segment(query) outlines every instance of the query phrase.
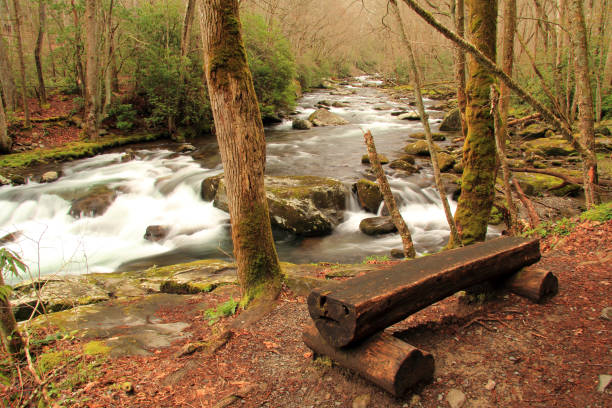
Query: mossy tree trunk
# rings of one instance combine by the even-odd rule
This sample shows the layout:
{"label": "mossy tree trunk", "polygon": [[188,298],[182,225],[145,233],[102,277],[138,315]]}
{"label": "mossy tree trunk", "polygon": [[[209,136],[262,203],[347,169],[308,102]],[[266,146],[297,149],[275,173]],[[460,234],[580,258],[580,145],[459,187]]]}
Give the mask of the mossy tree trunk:
{"label": "mossy tree trunk", "polygon": [[25,127],[28,128],[31,126],[30,117],[30,112],[27,100],[27,93],[26,72],[23,48],[23,43],[21,29],[21,13],[19,0],[13,0],[14,12],[14,25],[17,42],[17,49],[20,67],[21,89],[21,96],[23,108],[24,109]]}
{"label": "mossy tree trunk", "polygon": [[86,136],[91,140],[96,140],[98,137],[98,117],[97,113],[98,107],[98,78],[97,37],[98,28],[97,19],[97,11],[99,4],[99,0],[86,0],[85,9],[86,39],[85,44],[86,63],[85,72],[85,96],[84,127]]}
{"label": "mossy tree trunk", "polygon": [[[455,220],[462,243],[466,245],[485,239],[490,214],[495,194],[496,160],[496,152],[493,115],[490,110],[490,90],[495,81],[495,77],[474,58],[471,54],[468,58],[468,78],[466,92],[467,97],[466,118],[468,130],[464,145],[463,158],[464,169],[461,183],[462,187],[455,216]],[[472,43],[485,55],[495,61],[496,49],[496,36],[497,0],[468,0],[466,3],[468,11],[468,34]]]}
{"label": "mossy tree trunk", "polygon": [[587,151],[586,157],[584,157],[583,170],[584,187],[587,209],[598,203],[597,185],[598,183],[597,162],[594,150],[594,114],[593,97],[590,80],[589,59],[586,28],[582,4],[582,0],[571,0],[569,6],[572,36],[574,47],[574,65],[576,81],[576,98],[578,106],[578,118],[581,141]]}
{"label": "mossy tree trunk", "polygon": [[[454,66],[455,70],[455,78],[457,86],[457,100],[460,113],[460,119],[463,137],[467,137],[466,110],[466,62],[465,53],[459,46],[455,45],[454,49],[455,53],[455,62]],[[465,33],[465,7],[464,0],[456,0],[454,6],[454,20],[456,32],[459,37],[463,38]]]}
{"label": "mossy tree trunk", "polygon": [[8,127],[7,122],[4,105],[2,100],[0,97],[0,153],[9,153],[11,150],[12,144],[11,140],[8,135]]}
{"label": "mossy tree trunk", "polygon": [[45,1],[39,1],[38,9],[39,19],[38,33],[34,52],[34,56],[39,87],[39,101],[41,105],[47,105],[47,97],[42,66],[41,55],[41,51],[43,43],[44,38],[45,22],[46,17],[45,8]]}
{"label": "mossy tree trunk", "polygon": [[281,271],[274,244],[264,186],[265,144],[264,131],[251,74],[247,64],[246,53],[242,37],[238,0],[203,0],[200,4],[200,16],[206,76],[217,137],[224,169],[235,256],[240,284],[243,292],[243,304],[255,298],[275,298],[279,294],[281,283]]}
{"label": "mossy tree trunk", "polygon": [[[19,333],[18,328],[9,300],[0,296],[0,330],[6,345],[10,354],[15,355],[22,351],[24,344],[23,339]],[[1,270],[0,272],[0,287],[5,285]]]}

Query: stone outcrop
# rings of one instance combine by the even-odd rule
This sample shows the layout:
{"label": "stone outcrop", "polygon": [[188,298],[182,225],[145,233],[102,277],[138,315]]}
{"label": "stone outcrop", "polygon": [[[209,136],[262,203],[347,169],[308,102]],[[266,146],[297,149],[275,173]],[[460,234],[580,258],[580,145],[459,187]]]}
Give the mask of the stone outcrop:
{"label": "stone outcrop", "polygon": [[[342,221],[346,203],[347,189],[339,180],[328,178],[309,176],[295,176],[277,177],[265,176],[265,185],[272,225],[295,234],[303,236],[319,236],[331,233],[332,229]],[[202,184],[202,198],[207,201],[213,200],[214,206],[228,212],[227,198],[223,175],[218,175],[204,180]]]}

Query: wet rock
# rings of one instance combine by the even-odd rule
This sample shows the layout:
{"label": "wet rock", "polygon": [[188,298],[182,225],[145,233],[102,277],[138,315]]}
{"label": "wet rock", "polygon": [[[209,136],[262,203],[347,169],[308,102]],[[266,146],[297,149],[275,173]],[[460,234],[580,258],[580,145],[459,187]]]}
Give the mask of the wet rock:
{"label": "wet rock", "polygon": [[408,111],[406,110],[400,110],[398,111],[394,111],[389,114],[392,116],[396,116],[396,117],[406,113],[408,113]]}
{"label": "wet rock", "polygon": [[[421,132],[417,132],[409,135],[410,138],[420,140],[426,140],[426,136],[425,133]],[[447,139],[446,138],[443,134],[439,133],[432,133],[432,139],[435,141],[444,141]]]}
{"label": "wet rock", "polygon": [[[389,159],[384,155],[382,154],[378,154],[378,157],[380,164],[384,165],[389,163]],[[370,164],[369,154],[364,154],[361,159],[361,163],[364,164]]]}
{"label": "wet rock", "polygon": [[[530,173],[514,173],[512,177],[515,177],[526,194],[536,196],[541,195],[546,192],[556,196],[562,197],[568,195],[577,195],[581,190],[581,186],[574,184],[567,185],[561,188],[556,188],[563,182],[559,178],[542,174]],[[561,169],[557,169],[557,171],[562,171]]]}
{"label": "wet rock", "polygon": [[90,217],[100,216],[100,215],[104,214],[116,198],[117,193],[106,186],[97,186],[92,188],[82,197],[74,201],[68,213],[75,218],[79,218],[83,216]]}
{"label": "wet rock", "polygon": [[341,102],[334,102],[332,105],[332,107],[341,108],[348,107],[349,105],[349,104]]}
{"label": "wet rock", "polygon": [[379,111],[384,111],[391,110],[392,108],[392,106],[385,104],[381,104],[383,105],[378,105],[373,108],[374,110]]}
{"label": "wet rock", "polygon": [[161,283],[160,291],[164,293],[183,294],[193,294],[203,292],[209,292],[216,288],[224,285],[237,284],[237,274],[235,265],[227,262],[219,261],[217,262],[212,262],[206,265],[201,265],[174,273]]}
{"label": "wet rock", "polygon": [[440,131],[461,131],[461,126],[460,113],[459,108],[455,108],[446,113],[440,126]]}
{"label": "wet rock", "polygon": [[448,393],[446,397],[446,399],[449,404],[451,408],[460,408],[464,405],[466,401],[466,397],[464,393],[461,391],[457,389],[451,389]]}
{"label": "wet rock", "polygon": [[352,404],[352,408],[368,408],[370,405],[371,398],[369,394],[358,395],[353,401]]}
{"label": "wet rock", "polygon": [[376,213],[380,205],[383,200],[383,196],[378,185],[371,181],[365,179],[361,179],[353,185],[353,189],[356,193],[360,206],[367,211],[374,213]]}
{"label": "wet rock", "polygon": [[123,162],[126,162],[134,160],[136,156],[133,150],[128,148],[129,149],[126,149],[121,158],[122,163]]}
{"label": "wet rock", "polygon": [[309,120],[301,119],[294,119],[292,123],[292,128],[298,130],[307,130],[311,129],[313,125]]}
{"label": "wet rock", "polygon": [[547,137],[547,133],[551,130],[548,126],[540,123],[534,123],[517,132],[517,136],[523,139],[527,139],[529,140],[534,139],[543,138]]}
{"label": "wet rock", "polygon": [[79,305],[85,305],[104,301],[109,299],[108,293],[96,285],[88,282],[84,278],[64,277],[48,277],[37,280],[22,282],[15,286],[11,295],[11,302],[15,316],[17,320],[27,320],[33,313],[36,315],[45,312],[49,313],[72,308]]}
{"label": "wet rock", "polygon": [[401,159],[397,159],[390,163],[389,167],[395,170],[400,170],[408,173],[411,174],[418,172],[418,168],[413,164],[405,160]]}
{"label": "wet rock", "polygon": [[356,92],[355,90],[343,89],[338,89],[329,93],[331,94],[329,95],[340,96],[345,96],[355,94]]}
{"label": "wet rock", "polygon": [[330,112],[328,110],[320,108],[310,115],[308,119],[314,126],[330,126],[345,125],[349,123],[349,122],[340,116]]}
{"label": "wet rock", "polygon": [[166,238],[171,228],[167,226],[157,225],[152,225],[147,227],[144,235],[144,239],[153,242],[157,242],[162,240]]}
{"label": "wet rock", "polygon": [[[429,150],[427,142],[423,140],[420,140],[416,142],[410,143],[404,147],[404,152],[411,155],[424,156],[429,156]],[[437,144],[433,144],[437,151],[441,150]]]}
{"label": "wet rock", "polygon": [[321,105],[323,106],[330,107],[331,105],[331,103],[327,100],[322,100],[317,102],[317,105]]}
{"label": "wet rock", "polygon": [[327,89],[336,89],[337,87],[337,85],[331,81],[329,80],[323,80],[320,85],[320,88]]}
{"label": "wet rock", "polygon": [[400,114],[400,115],[396,117],[400,120],[403,120],[416,121],[420,120],[420,115],[416,112],[408,112],[406,113]]}
{"label": "wet rock", "polygon": [[612,382],[612,375],[603,374],[599,374],[599,382],[597,391],[601,393],[603,393],[606,389]]}
{"label": "wet rock", "polygon": [[463,173],[464,168],[463,164],[461,160],[459,160],[454,164],[453,168],[453,172],[460,174]]}
{"label": "wet rock", "polygon": [[600,315],[600,318],[606,320],[612,320],[612,307],[607,307],[603,309]]}
{"label": "wet rock", "polygon": [[364,234],[373,236],[374,235],[378,235],[396,232],[397,228],[393,222],[391,217],[372,217],[363,219],[360,223],[359,228]]}
{"label": "wet rock", "polygon": [[49,171],[44,173],[41,177],[41,183],[48,183],[53,182],[59,179],[59,173],[56,171]]}
{"label": "wet rock", "polygon": [[547,156],[567,156],[575,152],[574,150],[568,142],[563,139],[553,138],[542,138],[523,143],[522,148],[529,154],[533,154]]}
{"label": "wet rock", "polygon": [[197,148],[191,144],[187,143],[181,145],[177,148],[177,152],[180,153],[188,153],[197,150]]}
{"label": "wet rock", "polygon": [[415,156],[411,155],[403,155],[398,159],[407,162],[414,165],[416,163]]}
{"label": "wet rock", "polygon": [[14,242],[19,239],[22,235],[22,231],[15,231],[10,233],[9,233],[0,238],[0,246],[3,245]]}
{"label": "wet rock", "polygon": [[[266,192],[272,225],[301,236],[319,236],[331,233],[332,228],[342,222],[346,202],[347,189],[340,181],[328,178],[309,176],[295,176],[275,177],[265,176],[265,182]],[[227,211],[227,197],[222,174],[213,178],[204,180],[202,184],[202,197],[209,200],[214,191],[214,206],[223,210]]]}
{"label": "wet rock", "polygon": [[390,251],[390,254],[392,258],[402,259],[405,257],[403,249],[395,248]]}
{"label": "wet rock", "polygon": [[438,152],[437,156],[438,164],[440,171],[443,172],[447,171],[453,168],[455,161],[454,157],[447,153],[443,152]]}
{"label": "wet rock", "polygon": [[9,185],[11,184],[11,180],[1,175],[0,176],[0,185],[4,186],[5,185]]}

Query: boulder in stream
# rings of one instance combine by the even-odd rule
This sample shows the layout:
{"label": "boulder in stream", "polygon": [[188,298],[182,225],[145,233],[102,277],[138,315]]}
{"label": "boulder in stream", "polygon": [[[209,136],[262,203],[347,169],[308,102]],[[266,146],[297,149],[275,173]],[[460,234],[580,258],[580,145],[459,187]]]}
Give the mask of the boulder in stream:
{"label": "boulder in stream", "polygon": [[166,238],[170,230],[170,227],[161,225],[151,225],[146,228],[146,230],[144,235],[144,239],[153,242],[157,242],[162,240]]}
{"label": "boulder in stream", "polygon": [[298,130],[307,130],[311,129],[313,125],[309,120],[301,119],[294,119],[292,123],[292,128]]}
{"label": "boulder in stream", "polygon": [[[427,142],[423,140],[419,140],[419,141],[407,144],[404,148],[404,152],[410,155],[425,156],[429,156],[429,150]],[[437,151],[441,150],[437,144],[433,144]]]}
{"label": "boulder in stream", "polygon": [[56,171],[49,171],[42,174],[40,182],[43,183],[48,183],[53,182],[58,180],[60,176],[58,172]]}
{"label": "boulder in stream", "polygon": [[398,231],[390,216],[384,216],[382,217],[376,217],[366,218],[361,221],[359,227],[362,232],[368,235],[378,235],[390,233]]}
{"label": "boulder in stream", "polygon": [[100,216],[106,212],[106,211],[115,200],[117,195],[115,191],[105,186],[95,186],[87,191],[84,196],[73,201],[72,205],[68,213],[75,218],[79,218],[83,216],[90,217]]}
{"label": "boulder in stream", "polygon": [[319,108],[309,116],[308,120],[315,126],[330,126],[345,125],[349,123],[344,118],[325,109]]}
{"label": "boulder in stream", "polygon": [[420,120],[420,115],[416,112],[406,112],[408,113],[404,113],[397,116],[398,119],[403,120],[416,121]]}
{"label": "boulder in stream", "polygon": [[[347,188],[339,181],[329,178],[310,176],[289,176],[279,177],[265,176],[265,183],[266,192],[272,225],[300,236],[321,236],[331,233],[332,229],[342,221],[346,203]],[[228,212],[227,198],[223,175],[219,175],[204,180],[202,184],[202,198],[209,201],[212,195],[215,208],[216,207]]]}
{"label": "boulder in stream", "polygon": [[412,159],[412,163],[409,161],[402,159],[396,159],[390,163],[389,167],[395,170],[398,170],[403,171],[409,174],[412,174],[418,172],[418,167],[414,165],[414,159]]}
{"label": "boulder in stream", "polygon": [[372,213],[376,213],[380,205],[383,200],[383,196],[378,185],[374,182],[365,179],[361,179],[353,185],[353,190],[356,193],[360,206],[365,210]]}
{"label": "boulder in stream", "polygon": [[461,131],[461,124],[460,113],[459,108],[454,108],[447,113],[444,117],[439,129],[442,131]]}
{"label": "boulder in stream", "polygon": [[[378,154],[378,158],[381,165],[387,164],[389,163],[389,159],[384,155],[382,154]],[[364,164],[370,164],[369,154],[364,154],[361,159],[361,163]]]}

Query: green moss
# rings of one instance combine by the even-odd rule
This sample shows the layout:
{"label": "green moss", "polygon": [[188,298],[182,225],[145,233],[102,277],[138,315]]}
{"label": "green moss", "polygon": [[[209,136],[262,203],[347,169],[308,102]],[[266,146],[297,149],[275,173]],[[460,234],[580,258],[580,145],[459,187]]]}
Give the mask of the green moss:
{"label": "green moss", "polygon": [[504,220],[503,214],[499,210],[496,206],[491,207],[491,211],[489,219],[489,224],[493,225],[497,225],[501,224]]}
{"label": "green moss", "polygon": [[[574,184],[570,184],[560,188],[556,188],[563,184],[563,180],[556,177],[542,174],[532,173],[515,173],[514,175],[526,194],[536,196],[542,195],[543,193],[548,192],[556,196],[574,195],[580,192],[581,186]],[[576,172],[564,171],[564,172],[575,177],[581,177],[581,173],[577,171]],[[563,171],[562,169],[557,169],[557,171]]]}
{"label": "green moss", "polygon": [[70,143],[61,147],[49,149],[38,149],[26,152],[4,155],[0,156],[0,168],[23,168],[32,165],[44,163],[67,161],[93,156],[107,149],[133,143],[156,140],[162,137],[161,135],[149,134],[139,134],[135,135],[125,136],[110,135],[95,141],[82,141]]}
{"label": "green moss", "polygon": [[581,214],[580,219],[584,221],[585,220],[601,222],[606,222],[612,219],[612,202],[606,202],[608,203],[603,203]]}
{"label": "green moss", "polygon": [[210,283],[204,284],[193,282],[181,283],[171,280],[167,280],[162,283],[160,287],[160,291],[164,293],[183,294],[187,294],[206,293],[211,291],[220,285]]}
{"label": "green moss", "polygon": [[39,355],[36,361],[36,370],[39,375],[45,375],[66,362],[67,357],[69,357],[70,353],[66,351],[51,351]]}
{"label": "green moss", "polygon": [[108,355],[110,351],[110,347],[106,346],[104,342],[100,341],[90,341],[83,346],[83,354],[91,356],[104,355]]}

